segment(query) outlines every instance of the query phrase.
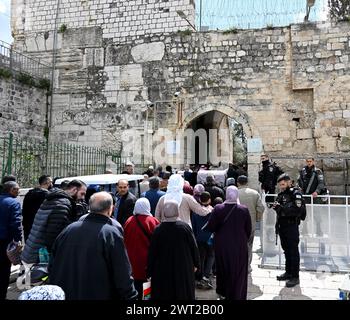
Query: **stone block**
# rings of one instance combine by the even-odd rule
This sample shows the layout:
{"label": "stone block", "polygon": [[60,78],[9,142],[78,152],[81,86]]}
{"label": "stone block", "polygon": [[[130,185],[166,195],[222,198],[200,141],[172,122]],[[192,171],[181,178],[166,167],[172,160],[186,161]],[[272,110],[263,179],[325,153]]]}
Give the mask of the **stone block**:
{"label": "stone block", "polygon": [[131,53],[133,58],[136,63],[142,63],[152,61],[161,61],[163,58],[165,51],[165,46],[163,42],[152,42],[154,43],[149,43],[143,44],[136,46],[131,49]]}
{"label": "stone block", "polygon": [[311,129],[297,129],[297,139],[301,139],[299,140],[306,139],[313,139],[313,129],[309,128]]}
{"label": "stone block", "polygon": [[324,136],[321,137],[317,139],[316,138],[317,151],[320,153],[333,153],[337,152],[337,139],[335,138]]}

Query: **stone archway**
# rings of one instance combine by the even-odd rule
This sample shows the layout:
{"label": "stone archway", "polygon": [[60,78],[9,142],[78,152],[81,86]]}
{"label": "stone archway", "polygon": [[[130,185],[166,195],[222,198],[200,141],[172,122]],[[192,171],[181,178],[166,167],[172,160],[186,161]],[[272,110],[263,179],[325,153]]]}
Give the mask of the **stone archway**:
{"label": "stone archway", "polygon": [[218,103],[208,103],[210,104],[201,105],[196,108],[190,112],[186,114],[185,111],[185,116],[181,126],[182,129],[186,129],[193,120],[207,113],[212,111],[216,111],[221,113],[231,118],[236,120],[237,122],[242,124],[245,133],[248,138],[252,138],[259,135],[257,131],[254,126],[252,126],[249,116],[245,113],[239,110],[233,108],[227,105]]}
{"label": "stone archway", "polygon": [[[241,124],[244,132],[247,139],[259,138],[260,136],[258,128],[252,124],[252,122],[247,114],[239,110],[233,108],[227,105],[222,104],[218,103],[210,103],[205,105],[201,105],[187,113],[185,112],[184,120],[182,121],[180,129],[184,131],[191,126],[192,123],[198,119],[213,112],[220,113],[228,119],[232,119]],[[249,185],[253,188],[258,189],[258,176],[260,156],[260,152],[251,152],[247,149],[247,160],[249,180]]]}

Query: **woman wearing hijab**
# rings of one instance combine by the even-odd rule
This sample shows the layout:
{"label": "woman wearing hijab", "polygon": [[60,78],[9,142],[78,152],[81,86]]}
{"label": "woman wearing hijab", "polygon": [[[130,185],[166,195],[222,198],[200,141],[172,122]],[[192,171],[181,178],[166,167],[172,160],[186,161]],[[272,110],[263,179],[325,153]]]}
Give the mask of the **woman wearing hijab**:
{"label": "woman wearing hijab", "polygon": [[124,240],[127,251],[132,268],[132,273],[135,280],[135,287],[138,292],[138,298],[142,301],[143,289],[143,283],[147,281],[147,277],[146,273],[148,252],[153,232],[157,225],[159,225],[159,221],[153,217],[150,211],[151,209],[149,200],[145,198],[141,198],[136,201],[133,214],[126,222],[124,226]]}
{"label": "woman wearing hijab", "polygon": [[148,263],[148,275],[151,279],[151,286],[152,290],[151,297],[152,300],[195,300],[195,271],[200,267],[199,254],[196,242],[191,227],[186,223],[179,220],[179,209],[178,202],[172,199],[165,201],[162,214],[164,218],[162,223],[156,229],[153,235],[149,252]]}
{"label": "woman wearing hijab", "polygon": [[193,188],[188,181],[185,180],[184,183],[183,192],[186,194],[193,195]]}
{"label": "woman wearing hijab", "polygon": [[200,200],[200,196],[205,190],[205,189],[204,185],[200,184],[196,184],[193,190],[193,196],[198,203],[202,202]]}
{"label": "woman wearing hijab", "polygon": [[183,192],[184,183],[184,179],[179,174],[175,174],[170,177],[169,181],[166,194],[160,198],[156,208],[155,216],[159,221],[163,222],[165,218],[164,217],[164,206],[166,202],[170,200],[174,200],[178,203],[179,207],[179,219],[187,224],[192,228],[191,221],[191,212],[194,212],[199,215],[204,216],[208,215],[212,210],[211,206],[206,207],[197,202],[194,197],[190,195]]}
{"label": "woman wearing hijab", "polygon": [[248,241],[251,234],[251,219],[248,209],[244,206],[240,205],[238,197],[238,189],[234,186],[229,186],[226,191],[226,201],[222,204],[216,205],[209,219],[209,221],[205,229],[214,233],[214,243],[217,283],[216,293],[226,299],[233,300],[247,300],[248,260]]}

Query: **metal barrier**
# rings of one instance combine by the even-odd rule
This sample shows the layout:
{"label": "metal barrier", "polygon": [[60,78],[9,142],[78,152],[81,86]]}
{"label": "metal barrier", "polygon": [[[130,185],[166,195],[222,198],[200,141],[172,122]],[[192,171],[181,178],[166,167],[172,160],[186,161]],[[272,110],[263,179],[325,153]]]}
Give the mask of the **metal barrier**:
{"label": "metal barrier", "polygon": [[50,66],[43,64],[38,61],[27,56],[13,49],[11,45],[7,43],[0,40],[0,67],[2,66],[8,68],[9,70],[27,74],[35,78],[40,79],[44,79],[51,80],[51,70]]}
{"label": "metal barrier", "polygon": [[[329,272],[350,272],[350,227],[349,212],[350,196],[324,196],[313,199],[312,196],[304,196],[309,204],[307,204],[307,216],[304,222],[302,221],[299,228],[300,232],[300,241],[299,245],[300,257],[300,266],[301,270]],[[261,267],[266,268],[284,268],[285,263],[283,251],[281,247],[279,237],[276,245],[275,225],[276,221],[276,212],[266,206],[264,197],[265,208],[261,232],[263,253],[261,263]]]}

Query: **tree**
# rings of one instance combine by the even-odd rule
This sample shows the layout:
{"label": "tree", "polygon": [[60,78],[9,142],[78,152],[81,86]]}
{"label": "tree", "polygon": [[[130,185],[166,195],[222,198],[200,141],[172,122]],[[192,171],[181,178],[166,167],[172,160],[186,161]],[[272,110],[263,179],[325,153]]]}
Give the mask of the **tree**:
{"label": "tree", "polygon": [[330,9],[330,18],[335,20],[342,21],[349,21],[350,19],[350,0],[328,0],[328,5]]}

